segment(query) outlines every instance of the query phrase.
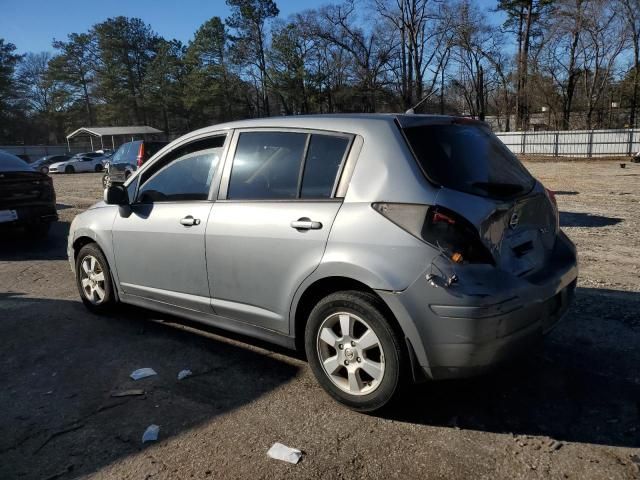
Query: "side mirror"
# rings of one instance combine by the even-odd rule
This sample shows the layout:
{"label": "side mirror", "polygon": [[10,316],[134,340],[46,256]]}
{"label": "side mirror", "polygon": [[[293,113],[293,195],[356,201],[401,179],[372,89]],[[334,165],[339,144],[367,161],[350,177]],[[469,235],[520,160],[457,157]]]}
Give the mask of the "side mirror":
{"label": "side mirror", "polygon": [[104,200],[106,204],[113,205],[128,205],[129,203],[128,195],[127,190],[123,185],[110,185],[104,192]]}

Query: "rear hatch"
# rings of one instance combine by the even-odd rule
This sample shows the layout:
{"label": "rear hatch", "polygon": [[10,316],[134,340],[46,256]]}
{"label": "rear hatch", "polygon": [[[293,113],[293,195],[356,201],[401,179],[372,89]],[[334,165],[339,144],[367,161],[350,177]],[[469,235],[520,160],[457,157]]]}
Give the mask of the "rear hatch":
{"label": "rear hatch", "polygon": [[481,241],[491,254],[496,266],[521,277],[533,273],[544,267],[553,249],[558,228],[557,212],[544,187],[534,179],[520,162],[483,122],[447,117],[436,117],[407,116],[398,118],[398,122],[415,157],[428,180],[441,188],[436,198],[436,204],[460,215],[470,222],[477,231]]}

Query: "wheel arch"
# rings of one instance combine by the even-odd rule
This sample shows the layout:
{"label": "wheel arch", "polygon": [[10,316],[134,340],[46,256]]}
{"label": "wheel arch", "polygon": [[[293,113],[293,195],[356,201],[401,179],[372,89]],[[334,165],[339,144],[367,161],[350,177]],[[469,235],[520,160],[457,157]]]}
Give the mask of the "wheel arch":
{"label": "wheel arch", "polygon": [[82,234],[75,238],[72,244],[74,259],[74,270],[79,251],[86,245],[93,243],[100,249],[107,263],[110,273],[112,285],[112,290],[117,302],[120,298],[117,286],[116,272],[107,253],[96,237],[86,234]]}
{"label": "wheel arch", "polygon": [[292,329],[292,336],[294,337],[296,348],[300,351],[304,351],[304,332],[308,317],[315,305],[323,298],[333,293],[341,291],[359,291],[368,293],[376,297],[380,302],[386,316],[391,321],[393,329],[397,329],[398,333],[405,337],[403,330],[392,311],[376,291],[362,281],[347,276],[333,275],[317,279],[305,287],[292,309],[293,316]]}

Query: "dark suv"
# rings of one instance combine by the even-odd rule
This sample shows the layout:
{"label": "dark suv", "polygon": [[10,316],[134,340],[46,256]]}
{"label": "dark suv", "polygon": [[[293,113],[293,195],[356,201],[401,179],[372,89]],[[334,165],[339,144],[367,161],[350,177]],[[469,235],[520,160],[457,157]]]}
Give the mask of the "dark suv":
{"label": "dark suv", "polygon": [[161,149],[169,143],[162,141],[150,141],[138,140],[136,141],[128,142],[120,146],[110,160],[103,179],[103,185],[105,188],[111,184],[116,183],[124,183],[129,177],[134,172],[150,158]]}

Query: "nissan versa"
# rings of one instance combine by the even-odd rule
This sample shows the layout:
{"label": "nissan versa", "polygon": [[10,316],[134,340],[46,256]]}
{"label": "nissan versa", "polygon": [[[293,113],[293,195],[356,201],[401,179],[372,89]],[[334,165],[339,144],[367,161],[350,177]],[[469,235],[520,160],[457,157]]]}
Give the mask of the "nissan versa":
{"label": "nissan versa", "polygon": [[560,229],[554,195],[535,180],[484,123],[455,117],[412,115],[333,115],[271,118],[230,123],[197,130],[165,146],[123,184],[107,188],[104,200],[76,217],[70,228],[68,252],[83,303],[92,311],[101,312],[119,301],[174,314],[290,347],[304,348],[311,368],[320,384],[337,400],[356,410],[371,411],[386,405],[405,382],[468,376],[483,371],[548,332],[567,310],[577,281],[576,248]]}

